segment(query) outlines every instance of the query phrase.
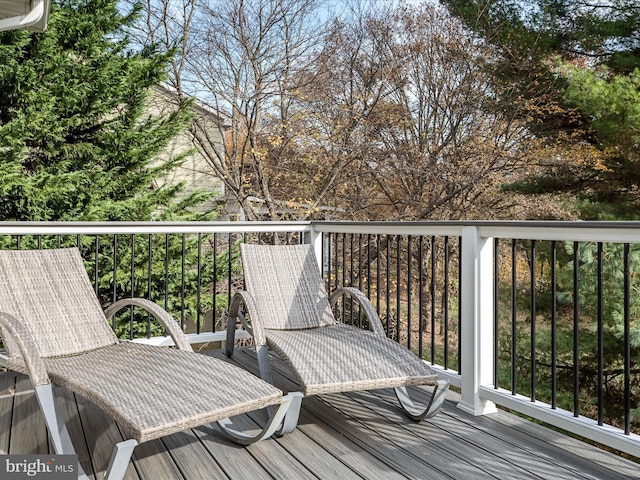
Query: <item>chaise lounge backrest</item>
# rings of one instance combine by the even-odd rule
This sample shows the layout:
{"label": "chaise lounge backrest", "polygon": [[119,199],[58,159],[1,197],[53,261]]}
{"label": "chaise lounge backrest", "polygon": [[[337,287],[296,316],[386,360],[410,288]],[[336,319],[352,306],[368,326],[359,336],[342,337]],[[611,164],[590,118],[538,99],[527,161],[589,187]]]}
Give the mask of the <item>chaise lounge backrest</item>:
{"label": "chaise lounge backrest", "polygon": [[262,245],[242,244],[241,249],[245,283],[245,288],[252,296],[259,314],[261,326],[265,329],[286,330],[315,328],[335,324],[336,320],[332,312],[320,272],[311,245]]}
{"label": "chaise lounge backrest", "polygon": [[[50,250],[0,251],[0,311],[15,316],[23,321],[43,358],[65,356],[92,350],[117,343],[117,338],[107,321],[90,282],[81,257],[77,248]],[[9,368],[23,372],[23,364],[17,347],[8,335],[3,335],[3,341],[9,353]]]}

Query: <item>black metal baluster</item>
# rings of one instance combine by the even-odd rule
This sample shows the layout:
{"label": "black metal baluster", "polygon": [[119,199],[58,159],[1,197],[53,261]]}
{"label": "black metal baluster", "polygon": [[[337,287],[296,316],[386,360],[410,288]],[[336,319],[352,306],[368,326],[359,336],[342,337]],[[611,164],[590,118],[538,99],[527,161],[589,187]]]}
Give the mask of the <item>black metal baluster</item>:
{"label": "black metal baluster", "polygon": [[[346,281],[347,268],[346,249],[346,233],[342,233],[342,287],[347,286]],[[342,318],[341,321],[346,324],[346,306],[344,302],[344,296],[343,298],[343,306],[341,314]]]}
{"label": "black metal baluster", "polygon": [[380,235],[375,235],[376,251],[376,310],[379,317],[381,313],[380,300],[381,295],[380,290],[381,261],[381,254],[380,247],[381,249]]}
{"label": "black metal baluster", "polygon": [[460,307],[462,304],[462,255],[463,241],[461,235],[458,238],[458,327],[457,350],[457,371],[459,375],[462,375],[462,358],[461,354],[462,346],[462,308]]}
{"label": "black metal baluster", "polygon": [[[332,270],[331,253],[332,255],[331,244],[331,234],[322,233],[322,249],[323,247],[322,255],[323,263],[324,265],[325,254],[327,259],[326,272],[326,278],[325,282],[327,291],[329,296],[332,294],[331,282]],[[326,252],[325,249],[325,241],[326,243]]]}
{"label": "black metal baluster", "polygon": [[371,237],[368,233],[366,238],[367,252],[367,259],[366,263],[367,271],[367,298],[371,299]]}
{"label": "black metal baluster", "polygon": [[418,264],[419,268],[418,289],[418,302],[419,306],[418,317],[418,355],[421,359],[423,356],[423,348],[424,314],[424,268],[423,264],[424,258],[424,238],[421,234],[419,238],[418,249]]}
{"label": "black metal baluster", "polygon": [[421,359],[424,354],[424,292],[425,288],[424,281],[424,236],[420,235],[418,246],[418,325],[418,355]]}
{"label": "black metal baluster", "polygon": [[516,244],[516,240],[512,238],[511,253],[511,264],[512,268],[511,283],[511,392],[514,396],[517,392],[517,344],[516,339],[517,333],[516,316],[517,318],[516,302],[517,288],[516,284],[517,278],[517,266],[516,257],[517,251]]}
{"label": "black metal baluster", "polygon": [[597,246],[597,335],[597,356],[598,372],[597,417],[598,425],[602,426],[604,417],[604,399],[603,395],[604,387],[604,338],[603,331],[604,317],[603,294],[603,243],[598,241]]}
{"label": "black metal baluster", "polygon": [[391,256],[390,252],[391,248],[391,241],[389,235],[386,235],[386,268],[385,266],[386,272],[386,284],[385,286],[386,290],[385,294],[386,298],[386,335],[389,336],[390,334],[390,316],[391,312],[390,305],[390,260]]}
{"label": "black metal baluster", "polygon": [[494,310],[493,315],[494,319],[493,326],[493,359],[494,363],[493,382],[495,390],[499,388],[499,239],[495,237],[493,248],[493,294]]}
{"label": "black metal baluster", "polygon": [[[148,263],[147,267],[148,273],[147,283],[148,295],[148,300],[152,302],[152,269],[153,239],[153,235],[149,233],[148,238]],[[147,337],[150,338],[151,334],[151,315],[149,312],[147,315]]]}
{"label": "black metal baluster", "polygon": [[579,417],[579,270],[579,243],[574,241],[573,246],[573,411],[574,417]]}
{"label": "black metal baluster", "polygon": [[[354,264],[355,260],[354,249],[354,234],[350,234],[350,263],[349,282],[349,286],[354,287]],[[349,307],[350,325],[354,326],[354,304],[353,299],[350,295],[348,298]]]}
{"label": "black metal baluster", "polygon": [[557,260],[556,241],[552,241],[551,244],[551,305],[551,409],[557,409],[557,296],[556,292],[557,288]]}
{"label": "black metal baluster", "polygon": [[444,240],[444,279],[443,298],[444,308],[443,312],[444,330],[444,360],[443,365],[445,369],[448,369],[449,347],[449,268],[450,264],[449,249],[449,237],[445,235]]}
{"label": "black metal baluster", "polygon": [[625,435],[630,435],[631,413],[631,347],[630,334],[631,330],[630,319],[630,298],[631,293],[630,278],[630,245],[627,243],[624,244],[624,338],[624,427]]}
{"label": "black metal baluster", "polygon": [[[228,308],[231,304],[232,294],[232,247],[233,241],[232,234],[228,234],[228,262],[227,269],[228,279],[227,281],[228,285],[227,304]],[[275,233],[274,236],[275,239]]]}
{"label": "black metal baluster", "polygon": [[[131,234],[131,262],[130,266],[131,284],[130,294],[131,298],[135,297],[135,238],[135,234]],[[129,327],[130,327],[129,338],[132,339],[134,338],[134,308],[132,305],[129,310],[130,310],[130,314]]]}
{"label": "black metal baluster", "polygon": [[96,235],[95,240],[95,260],[94,283],[94,289],[97,297],[99,294],[99,243],[100,235]]}
{"label": "black metal baluster", "polygon": [[401,321],[401,285],[400,281],[401,277],[401,240],[400,236],[396,236],[396,333],[396,341],[400,343]]}
{"label": "black metal baluster", "polygon": [[[358,290],[363,291],[363,247],[362,238],[363,238],[362,234],[359,234],[358,239]],[[362,328],[363,319],[362,312],[358,304],[358,324],[359,328]]]}
{"label": "black metal baluster", "polygon": [[[112,293],[112,303],[115,303],[117,300],[117,258],[118,240],[118,236],[114,234],[113,241],[113,256],[112,260],[113,264]],[[112,329],[116,330],[117,325],[116,314],[112,318]]]}
{"label": "black metal baluster", "polygon": [[436,319],[436,308],[435,310],[436,299],[436,237],[432,235],[431,240],[431,255],[430,253],[431,267],[430,292],[430,299],[431,305],[430,309],[431,333],[431,363],[435,365],[435,353],[436,341],[435,337]]}
{"label": "black metal baluster", "polygon": [[412,341],[411,343],[412,337],[412,242],[413,238],[410,234],[407,237],[407,348],[411,349]]}
{"label": "black metal baluster", "polygon": [[537,284],[536,271],[536,241],[531,239],[531,248],[530,253],[531,259],[530,276],[530,286],[531,290],[530,295],[530,347],[530,371],[531,377],[530,381],[531,389],[530,396],[531,402],[535,402],[536,398],[537,379],[536,356],[536,288]]}
{"label": "black metal baluster", "polygon": [[185,298],[186,294],[185,287],[186,263],[186,234],[183,233],[181,236],[181,285],[180,294],[181,316],[180,314],[181,322],[181,327],[184,332],[185,326]]}
{"label": "black metal baluster", "polygon": [[201,329],[201,299],[202,277],[202,234],[198,232],[197,237],[197,270],[196,311],[196,333],[200,335]]}

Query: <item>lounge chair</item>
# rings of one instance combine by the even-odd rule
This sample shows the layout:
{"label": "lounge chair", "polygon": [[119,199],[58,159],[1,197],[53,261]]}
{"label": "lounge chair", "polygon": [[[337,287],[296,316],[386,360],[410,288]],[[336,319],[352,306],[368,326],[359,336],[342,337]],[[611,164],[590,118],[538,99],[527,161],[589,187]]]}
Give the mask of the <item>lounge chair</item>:
{"label": "lounge chair", "polygon": [[[115,446],[105,478],[122,480],[136,444],[216,421],[233,440],[245,445],[269,436],[279,429],[289,407],[299,408],[301,394],[295,393],[284,396],[280,390],[239,368],[217,359],[193,352],[180,327],[161,307],[146,299],[125,299],[114,303],[103,313],[90,282],[79,251],[74,248],[30,251],[0,251],[0,333],[9,357],[8,368],[28,375],[34,387],[56,454],[75,454],[72,442],[56,405],[53,384],[65,387],[88,399],[112,417],[120,427],[126,439]],[[144,308],[161,322],[178,349],[118,341],[108,321],[119,309],[130,305]],[[262,432],[252,436],[234,427],[229,417],[270,406],[275,413]],[[87,478],[79,464],[80,478]],[[291,431],[285,424],[280,433]]]}
{"label": "lounge chair", "polygon": [[[338,392],[387,388],[393,388],[402,408],[411,419],[418,421],[436,414],[444,401],[450,382],[439,379],[429,366],[406,348],[386,337],[382,324],[373,306],[364,294],[352,287],[339,288],[328,299],[312,245],[261,245],[241,244],[241,251],[246,290],[235,293],[230,307],[226,351],[227,356],[232,356],[234,347],[234,334],[238,317],[255,339],[260,374],[263,379],[271,383],[272,379],[268,350],[274,351],[290,368],[301,386],[305,396]],[[371,331],[338,322],[331,310],[337,299],[346,294],[354,297],[365,313]],[[430,384],[434,390],[427,405],[419,406],[412,401],[405,387]]]}

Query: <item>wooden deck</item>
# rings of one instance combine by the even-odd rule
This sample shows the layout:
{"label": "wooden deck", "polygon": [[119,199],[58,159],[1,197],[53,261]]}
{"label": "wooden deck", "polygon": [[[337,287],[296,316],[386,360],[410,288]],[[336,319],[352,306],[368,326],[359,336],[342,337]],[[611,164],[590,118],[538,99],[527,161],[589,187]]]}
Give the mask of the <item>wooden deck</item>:
{"label": "wooden deck", "polygon": [[[473,417],[456,408],[454,392],[435,419],[415,424],[400,414],[391,391],[328,395],[304,399],[298,431],[278,439],[270,439],[245,448],[231,443],[214,427],[201,428],[137,446],[126,476],[127,480],[222,479],[406,479],[544,479],[563,480],[588,479],[595,480],[640,478],[639,465],[504,412],[485,417]],[[6,371],[0,378],[0,453],[47,453],[49,448],[45,427],[28,381],[24,376]],[[58,396],[83,468],[95,478],[102,478],[113,445],[122,438],[116,425],[86,401],[60,388]],[[233,360],[253,371],[257,368],[253,349],[237,350]],[[294,390],[295,386],[283,368],[276,363],[276,382],[283,390]],[[252,422],[256,417],[247,415],[246,422]],[[222,358],[221,352],[212,352],[216,356]]]}

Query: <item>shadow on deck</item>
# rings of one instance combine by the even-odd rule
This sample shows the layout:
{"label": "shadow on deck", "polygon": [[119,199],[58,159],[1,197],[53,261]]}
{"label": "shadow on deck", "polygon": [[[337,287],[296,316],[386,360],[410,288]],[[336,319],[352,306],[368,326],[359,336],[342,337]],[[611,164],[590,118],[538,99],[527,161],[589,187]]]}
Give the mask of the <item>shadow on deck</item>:
{"label": "shadow on deck", "polygon": [[[455,479],[590,479],[595,480],[640,478],[640,466],[584,443],[504,412],[484,417],[473,417],[456,408],[456,393],[451,393],[441,412],[433,419],[419,423],[411,422],[399,412],[393,394],[391,390],[311,397],[304,400],[298,430],[285,437],[263,441],[245,448],[230,443],[216,427],[205,427],[142,444],[136,449],[125,479],[153,480],[244,479],[270,478],[281,479]],[[27,378],[13,372],[0,373],[0,453],[48,453],[50,447],[43,420]],[[94,478],[102,478],[114,443],[122,439],[116,424],[86,401],[63,389],[58,389],[57,394],[79,457],[85,469]],[[257,368],[255,353],[252,349],[237,349],[233,361],[256,373]],[[296,390],[295,385],[279,362],[274,361],[276,384],[284,390]],[[260,413],[242,419],[248,423],[260,421]],[[221,351],[207,353],[224,359]]]}

